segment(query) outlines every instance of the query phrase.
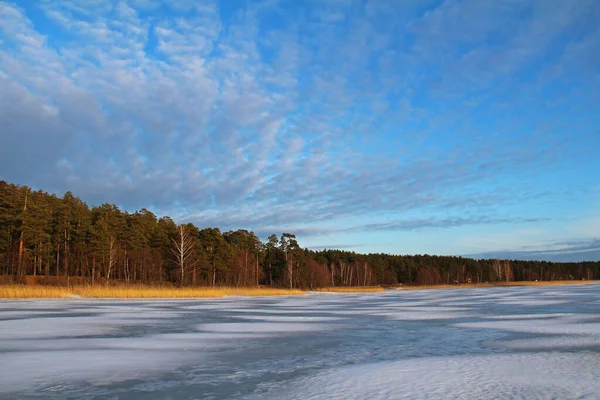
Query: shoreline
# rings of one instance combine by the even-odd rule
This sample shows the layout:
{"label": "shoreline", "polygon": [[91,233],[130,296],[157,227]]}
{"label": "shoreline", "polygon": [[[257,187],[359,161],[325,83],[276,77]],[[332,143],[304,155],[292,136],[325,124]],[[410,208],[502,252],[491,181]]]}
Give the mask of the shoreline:
{"label": "shoreline", "polygon": [[420,285],[403,285],[395,287],[391,290],[424,290],[433,289],[437,290],[442,289],[458,289],[481,288],[508,287],[533,287],[552,286],[575,285],[588,285],[600,282],[599,280],[557,280],[553,281],[522,281],[500,282],[476,283],[452,284]]}
{"label": "shoreline", "polygon": [[530,287],[576,285],[588,285],[600,282],[596,280],[558,280],[556,281],[526,281],[479,283],[424,285],[401,285],[361,287],[331,287],[301,290],[303,289],[268,288],[254,287],[247,288],[221,287],[178,288],[143,286],[79,286],[69,287],[63,286],[13,285],[0,285],[0,300],[57,299],[125,299],[131,300],[202,299],[211,299],[236,296],[243,297],[303,296],[309,293],[333,293],[340,294],[373,293],[381,293],[386,291],[468,289],[504,287]]}
{"label": "shoreline", "polygon": [[0,300],[37,299],[124,299],[128,300],[171,299],[201,299],[222,298],[228,296],[245,296],[249,297],[266,296],[299,296],[306,295],[305,291],[297,289],[265,288],[203,287],[192,288],[188,287],[180,288],[173,287],[131,286],[45,286],[23,285],[0,285]]}

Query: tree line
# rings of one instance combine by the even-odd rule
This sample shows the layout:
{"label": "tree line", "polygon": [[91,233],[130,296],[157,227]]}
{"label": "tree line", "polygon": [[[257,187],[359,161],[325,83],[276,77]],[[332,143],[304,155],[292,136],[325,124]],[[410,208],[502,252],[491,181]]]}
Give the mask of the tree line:
{"label": "tree line", "polygon": [[69,191],[61,197],[27,187],[0,181],[0,274],[17,283],[24,282],[27,276],[55,277],[53,282],[83,282],[91,284],[130,283],[217,286],[247,286],[266,285],[283,287],[314,288],[328,286],[358,286],[408,284],[429,284],[531,280],[600,279],[600,262],[561,263],[511,260],[479,260],[453,256],[366,254],[337,250],[313,251],[300,246],[295,235],[291,233],[272,234],[264,242],[250,230],[222,231],[216,227],[199,228],[193,224],[177,224],[168,216],[158,217],[145,208],[133,213],[126,212],[111,204],[90,207]]}

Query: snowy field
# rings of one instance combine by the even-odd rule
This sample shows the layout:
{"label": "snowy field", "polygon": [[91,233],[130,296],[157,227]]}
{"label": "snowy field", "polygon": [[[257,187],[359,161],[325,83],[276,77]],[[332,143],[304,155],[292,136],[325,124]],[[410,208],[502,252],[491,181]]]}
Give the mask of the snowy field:
{"label": "snowy field", "polygon": [[0,399],[74,398],[115,399],[390,399],[483,399],[500,398],[523,399],[600,399],[600,285],[406,291],[360,294],[310,294],[304,297],[232,298],[209,300],[172,300],[142,301],[90,300],[4,301],[0,303]]}

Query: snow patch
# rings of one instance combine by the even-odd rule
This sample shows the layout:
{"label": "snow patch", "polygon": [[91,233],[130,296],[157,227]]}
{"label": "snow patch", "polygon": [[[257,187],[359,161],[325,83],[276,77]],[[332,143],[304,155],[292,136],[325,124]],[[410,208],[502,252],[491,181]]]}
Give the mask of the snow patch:
{"label": "snow patch", "polygon": [[600,391],[600,361],[595,354],[513,354],[511,355],[469,356],[420,358],[391,362],[344,367],[320,372],[310,377],[274,384],[268,389],[247,398],[252,399],[269,398],[306,399],[401,399],[485,399],[500,398],[523,399],[564,398],[595,398]]}

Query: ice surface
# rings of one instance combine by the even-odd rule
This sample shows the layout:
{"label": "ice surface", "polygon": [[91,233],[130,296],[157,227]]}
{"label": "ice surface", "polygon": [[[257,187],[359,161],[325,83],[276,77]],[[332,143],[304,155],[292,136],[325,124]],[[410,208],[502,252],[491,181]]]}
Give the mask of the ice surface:
{"label": "ice surface", "polygon": [[410,321],[448,319],[460,319],[460,318],[472,316],[473,314],[465,312],[446,311],[448,312],[440,311],[427,311],[425,310],[421,311],[417,309],[415,310],[399,310],[395,312],[377,312],[370,314],[373,315],[385,317],[390,319]]}
{"label": "ice surface", "polygon": [[462,328],[480,328],[517,332],[539,334],[586,335],[596,335],[600,336],[600,323],[586,321],[587,317],[567,315],[555,318],[544,318],[535,320],[529,319],[502,320],[460,323],[455,325]]}
{"label": "ice surface", "polygon": [[498,300],[498,303],[503,304],[509,305],[528,306],[545,306],[550,305],[563,304],[568,302],[568,300],[555,300],[549,299],[545,300],[541,300],[522,298],[516,298],[514,299],[502,299]]}
{"label": "ice surface", "polygon": [[94,335],[105,334],[116,329],[113,324],[114,320],[101,320],[91,317],[57,317],[53,318],[20,319],[3,321],[0,325],[0,340],[5,339],[41,339],[49,336],[64,337],[77,337],[87,335]]}
{"label": "ice surface", "polygon": [[293,323],[252,322],[241,322],[239,323],[230,322],[226,323],[203,324],[198,327],[199,331],[213,332],[223,332],[234,333],[238,332],[251,333],[268,333],[291,332],[319,331],[330,329],[329,325],[321,324]]}
{"label": "ice surface", "polygon": [[330,307],[324,307],[320,308],[309,308],[293,309],[289,308],[271,309],[263,309],[259,311],[255,309],[232,309],[228,312],[237,313],[243,313],[254,314],[258,313],[265,314],[277,314],[275,315],[284,314],[289,314],[304,315],[312,313],[322,313],[339,312],[335,309]]}
{"label": "ice surface", "polygon": [[549,314],[545,314],[540,313],[536,314],[526,314],[518,315],[514,314],[514,315],[509,314],[505,315],[500,315],[486,316],[485,318],[493,320],[504,320],[508,319],[508,320],[531,319],[536,319],[555,318],[569,315],[570,314],[559,313]]}
{"label": "ice surface", "polygon": [[75,350],[47,351],[39,350],[31,351],[9,352],[2,355],[2,362],[5,367],[0,375],[0,393],[13,392],[39,386],[52,386],[51,382],[58,382],[62,385],[66,381],[85,381],[94,385],[102,385],[139,378],[152,376],[150,373],[159,373],[165,370],[177,367],[183,360],[191,358],[191,355],[168,354],[164,350],[144,351],[137,349],[117,351],[109,349],[100,349],[91,350],[79,348]]}
{"label": "ice surface", "polygon": [[276,322],[324,322],[340,320],[345,320],[341,317],[329,317],[307,316],[291,316],[269,315],[241,315],[234,318],[240,319],[257,321]]}
{"label": "ice surface", "polygon": [[514,399],[588,398],[597,399],[600,384],[590,381],[589,376],[598,376],[597,370],[600,366],[598,355],[582,354],[553,355],[549,354],[513,354],[488,356],[460,356],[441,358],[419,358],[393,362],[371,364],[338,368],[282,385],[274,384],[261,393],[247,398],[252,399],[276,398],[281,399],[400,399],[481,399],[485,398]]}
{"label": "ice surface", "polygon": [[80,299],[32,301],[8,301],[0,303],[0,399],[64,398],[173,399],[201,398],[206,399],[314,399],[328,398],[379,399],[398,398],[421,399],[455,398],[470,399],[507,398],[600,398],[600,285],[577,286],[406,291],[360,294],[334,294],[312,293],[302,297],[236,298],[193,300],[94,300]]}
{"label": "ice surface", "polygon": [[596,351],[600,349],[600,337],[597,335],[581,335],[575,336],[568,335],[564,336],[558,336],[546,338],[522,339],[503,341],[497,341],[490,345],[496,347],[517,350],[526,350],[530,351],[541,350],[546,350],[565,351],[580,349],[595,349]]}

